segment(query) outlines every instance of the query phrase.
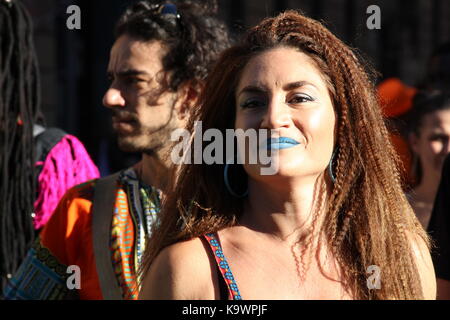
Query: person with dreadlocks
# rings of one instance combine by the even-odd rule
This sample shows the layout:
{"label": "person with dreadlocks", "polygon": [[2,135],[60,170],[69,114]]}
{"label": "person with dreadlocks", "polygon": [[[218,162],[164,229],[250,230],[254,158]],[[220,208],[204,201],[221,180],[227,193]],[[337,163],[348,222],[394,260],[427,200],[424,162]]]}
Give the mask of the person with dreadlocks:
{"label": "person with dreadlocks", "polygon": [[61,198],[70,187],[85,181],[99,176],[99,172],[79,140],[57,128],[46,128],[44,117],[40,109],[40,92],[39,73],[32,35],[32,23],[29,15],[24,6],[18,1],[10,1],[0,0],[0,145],[2,149],[0,157],[0,272],[3,288],[22,261],[33,240],[49,219]]}
{"label": "person with dreadlocks", "polygon": [[136,299],[138,292],[136,274],[151,226],[160,208],[161,197],[170,191],[167,186],[172,176],[168,154],[171,132],[178,128],[183,127],[202,87],[209,68],[219,53],[228,46],[230,41],[225,25],[216,18],[217,7],[214,1],[189,1],[185,0],[172,3],[141,1],[131,5],[120,18],[116,27],[116,39],[112,48],[107,72],[112,84],[104,96],[103,104],[112,111],[114,129],[118,135],[119,147],[125,151],[142,153],[142,160],[134,166],[102,179],[90,181],[75,187],[68,191],[42,232],[39,240],[31,251],[32,257],[19,271],[5,295],[12,299],[60,299],[73,298],[72,292],[65,284],[71,274],[66,272],[68,266],[77,265],[81,272],[81,284],[77,294],[80,299]]}

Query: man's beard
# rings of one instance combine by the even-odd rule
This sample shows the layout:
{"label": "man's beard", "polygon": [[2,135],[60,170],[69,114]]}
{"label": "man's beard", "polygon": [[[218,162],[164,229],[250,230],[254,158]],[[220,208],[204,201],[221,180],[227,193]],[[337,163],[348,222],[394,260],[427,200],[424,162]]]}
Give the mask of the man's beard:
{"label": "man's beard", "polygon": [[161,147],[159,143],[151,136],[150,137],[151,133],[140,132],[136,134],[123,134],[117,133],[117,138],[119,149],[124,152],[153,154],[156,151]]}
{"label": "man's beard", "polygon": [[165,153],[173,142],[170,139],[172,132],[178,128],[175,123],[172,122],[156,128],[151,128],[143,126],[139,123],[135,123],[134,132],[127,134],[117,132],[118,145],[120,150],[124,152],[141,153],[152,155],[158,154],[161,156],[163,155],[159,153]]}
{"label": "man's beard", "polygon": [[155,128],[149,127],[141,123],[137,115],[133,113],[115,110],[112,110],[113,114],[113,120],[127,122],[131,127],[130,132],[123,132],[116,128],[115,131],[116,132],[119,149],[125,152],[142,153],[148,154],[150,155],[158,153],[161,149],[165,149],[171,143],[170,138],[173,131],[178,128],[171,113],[170,117],[167,122]]}

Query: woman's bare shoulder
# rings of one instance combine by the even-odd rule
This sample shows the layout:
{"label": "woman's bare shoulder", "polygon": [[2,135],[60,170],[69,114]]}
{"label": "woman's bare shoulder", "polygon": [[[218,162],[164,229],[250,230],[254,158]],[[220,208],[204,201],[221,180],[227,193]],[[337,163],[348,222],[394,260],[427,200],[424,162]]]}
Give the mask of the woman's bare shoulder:
{"label": "woman's bare shoulder", "polygon": [[211,299],[215,299],[214,281],[217,281],[216,275],[212,271],[212,261],[206,250],[204,242],[198,238],[193,239],[173,244],[163,249],[154,260],[143,280],[142,287],[139,295],[139,299],[172,299],[176,300]]}
{"label": "woman's bare shoulder", "polygon": [[422,286],[424,298],[427,299],[432,300],[436,299],[436,280],[435,275],[434,268],[431,256],[430,251],[426,242],[421,236],[408,232],[407,235],[410,241],[411,247],[420,278]]}

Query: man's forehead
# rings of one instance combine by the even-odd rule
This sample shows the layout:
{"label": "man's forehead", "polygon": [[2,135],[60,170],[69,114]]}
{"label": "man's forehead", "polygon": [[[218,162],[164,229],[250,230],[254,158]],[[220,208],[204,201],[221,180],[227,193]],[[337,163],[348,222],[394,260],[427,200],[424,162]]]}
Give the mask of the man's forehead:
{"label": "man's forehead", "polygon": [[162,69],[162,58],[166,51],[160,41],[150,41],[146,42],[141,40],[137,40],[132,38],[127,35],[122,35],[115,42],[111,50],[108,68],[108,72],[123,72],[129,70],[141,70],[150,73],[153,71]]}

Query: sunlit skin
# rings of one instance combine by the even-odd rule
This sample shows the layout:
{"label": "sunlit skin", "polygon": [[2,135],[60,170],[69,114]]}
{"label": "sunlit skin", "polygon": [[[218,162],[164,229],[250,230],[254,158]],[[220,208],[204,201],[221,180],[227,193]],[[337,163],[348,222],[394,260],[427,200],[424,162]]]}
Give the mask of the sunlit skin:
{"label": "sunlit skin", "polygon": [[187,119],[186,97],[187,93],[184,87],[177,92],[168,91],[165,80],[167,76],[163,69],[161,60],[166,50],[159,41],[144,42],[133,38],[125,34],[117,39],[112,48],[107,73],[111,83],[103,99],[103,104],[111,110],[113,127],[117,134],[119,147],[124,151],[131,152],[143,152],[143,160],[134,167],[144,182],[160,188],[164,188],[164,181],[167,177],[167,154],[170,147],[170,134],[177,128],[184,127]]}
{"label": "sunlit skin", "polygon": [[434,200],[440,180],[444,160],[446,156],[450,151],[450,108],[426,114],[423,118],[418,135],[412,133],[409,140],[414,153],[418,155],[423,173],[421,183],[413,190],[411,203],[416,214],[425,229],[428,225]]}

